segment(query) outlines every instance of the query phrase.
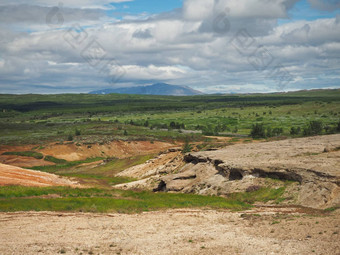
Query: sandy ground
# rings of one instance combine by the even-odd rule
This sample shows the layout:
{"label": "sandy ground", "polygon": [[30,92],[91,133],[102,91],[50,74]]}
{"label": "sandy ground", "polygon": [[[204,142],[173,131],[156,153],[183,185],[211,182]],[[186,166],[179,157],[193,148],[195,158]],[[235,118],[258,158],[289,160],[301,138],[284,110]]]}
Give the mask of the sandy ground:
{"label": "sandy ground", "polygon": [[172,210],[129,215],[123,214],[92,214],[70,213],[34,212],[0,213],[0,254],[55,254],[59,253],[74,254],[213,254],[306,254],[328,254],[333,255],[340,254],[339,230],[340,224],[340,213],[334,212],[330,215],[312,215],[299,213],[297,209],[288,208],[277,209],[259,208],[246,213],[238,212],[203,210]]}
{"label": "sandy ground", "polygon": [[49,155],[53,156],[57,158],[64,159],[70,161],[80,160],[84,160],[91,157],[109,157],[124,158],[139,155],[145,155],[159,152],[168,148],[173,147],[173,144],[162,142],[156,141],[152,143],[149,141],[133,141],[129,142],[121,141],[114,141],[107,144],[99,145],[101,144],[83,145],[78,146],[75,144],[52,144],[48,145],[43,149],[38,151],[45,155]]}
{"label": "sandy ground", "polygon": [[71,186],[75,187],[77,184],[65,178],[52,174],[42,172],[38,171],[29,170],[18,167],[2,164],[0,162],[0,186],[5,185],[11,185],[34,186],[38,187],[53,186]]}

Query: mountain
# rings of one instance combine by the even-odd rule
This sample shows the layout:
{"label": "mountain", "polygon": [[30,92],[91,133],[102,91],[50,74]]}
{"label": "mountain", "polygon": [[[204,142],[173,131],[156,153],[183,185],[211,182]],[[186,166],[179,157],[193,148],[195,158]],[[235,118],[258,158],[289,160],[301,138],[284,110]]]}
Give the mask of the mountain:
{"label": "mountain", "polygon": [[191,87],[184,86],[172,85],[164,83],[158,83],[151,85],[147,86],[131,87],[125,87],[113,89],[106,89],[95,91],[90,92],[89,94],[109,94],[113,93],[122,94],[129,94],[152,95],[163,95],[180,96],[184,96],[199,95],[203,94],[202,92],[189,88]]}

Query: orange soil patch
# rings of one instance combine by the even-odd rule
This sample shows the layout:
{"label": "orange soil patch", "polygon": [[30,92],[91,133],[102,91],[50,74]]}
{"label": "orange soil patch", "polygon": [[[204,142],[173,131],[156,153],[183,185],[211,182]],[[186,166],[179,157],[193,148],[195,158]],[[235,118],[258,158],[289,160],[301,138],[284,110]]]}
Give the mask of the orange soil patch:
{"label": "orange soil patch", "polygon": [[14,166],[28,168],[35,166],[39,166],[54,165],[54,163],[46,161],[45,161],[42,159],[36,159],[32,157],[28,157],[12,155],[0,155],[0,163]]}
{"label": "orange soil patch", "polygon": [[129,142],[121,141],[114,141],[107,144],[99,145],[101,144],[83,145],[78,146],[75,144],[52,144],[48,145],[43,149],[38,151],[45,155],[49,155],[53,156],[57,158],[64,159],[69,161],[84,160],[88,158],[95,157],[109,157],[124,158],[139,155],[145,155],[155,153],[168,148],[173,147],[173,144],[162,142],[156,142],[152,143],[149,141],[133,141]]}
{"label": "orange soil patch", "polygon": [[15,152],[28,151],[32,151],[34,150],[32,149],[37,147],[37,145],[30,145],[14,146],[7,145],[3,145],[1,146],[0,147],[0,154],[4,153],[5,152]]}
{"label": "orange soil patch", "polygon": [[27,186],[43,187],[50,186],[77,186],[77,184],[65,178],[60,177],[56,175],[42,172],[38,171],[29,170],[13,166],[6,165],[0,163],[0,186],[16,185]]}

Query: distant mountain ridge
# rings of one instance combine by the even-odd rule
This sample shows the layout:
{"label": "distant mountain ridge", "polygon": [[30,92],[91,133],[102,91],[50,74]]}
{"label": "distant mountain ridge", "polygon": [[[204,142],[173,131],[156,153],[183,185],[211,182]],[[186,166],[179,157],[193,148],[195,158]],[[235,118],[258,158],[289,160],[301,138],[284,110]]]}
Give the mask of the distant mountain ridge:
{"label": "distant mountain ridge", "polygon": [[121,94],[129,94],[150,95],[162,95],[179,96],[183,96],[202,95],[203,93],[186,86],[170,85],[171,84],[161,83],[157,83],[152,85],[146,86],[131,87],[113,88],[94,91],[93,91],[88,94],[110,94],[114,93]]}

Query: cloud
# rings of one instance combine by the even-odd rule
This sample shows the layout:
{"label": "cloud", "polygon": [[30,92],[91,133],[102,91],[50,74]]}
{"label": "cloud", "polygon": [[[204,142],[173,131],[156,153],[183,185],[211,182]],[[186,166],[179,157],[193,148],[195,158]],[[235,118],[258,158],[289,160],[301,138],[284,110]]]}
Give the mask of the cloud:
{"label": "cloud", "polygon": [[[115,3],[130,2],[134,0],[70,0],[66,1],[54,0],[32,0],[28,2],[31,5],[41,6],[48,7],[58,6],[61,4],[60,3],[64,6],[75,8],[83,8],[81,9],[90,8],[101,8],[105,9],[108,8],[111,3]],[[18,0],[14,1],[10,0],[2,0],[0,4],[0,6],[3,5],[23,5],[28,4],[26,0]]]}
{"label": "cloud", "polygon": [[184,18],[191,20],[203,20],[208,18],[212,16],[215,16],[222,12],[227,12],[230,18],[260,18],[264,19],[283,18],[287,17],[287,11],[299,0],[246,0],[248,1],[230,0],[185,0],[183,7],[183,12]]}
{"label": "cloud", "polygon": [[[24,5],[12,5],[0,6],[0,23],[7,24],[25,24],[26,26],[29,24],[39,24],[46,25],[46,18],[49,14],[53,12],[54,8],[52,7],[46,7],[23,4]],[[63,8],[59,10],[62,15],[65,22],[80,22],[84,20],[98,20],[105,15],[104,11],[99,9],[81,9]]]}
{"label": "cloud", "polygon": [[[46,91],[51,93],[70,92],[86,92],[101,88],[150,84],[161,81],[182,85],[188,85],[206,92],[277,92],[283,71],[288,71],[292,81],[284,85],[291,90],[321,87],[337,86],[339,81],[337,73],[340,68],[340,35],[333,31],[340,31],[339,17],[311,20],[292,20],[279,26],[276,19],[288,16],[287,12],[296,1],[274,0],[255,0],[243,1],[229,0],[199,1],[185,0],[182,9],[151,16],[142,20],[120,20],[108,19],[101,10],[63,7],[64,23],[58,28],[48,26],[39,15],[51,11],[52,7],[27,5],[2,6],[0,18],[0,30],[0,93],[17,92],[21,93]],[[227,31],[216,29],[216,23],[221,17],[229,22]],[[86,25],[71,30],[73,22]],[[117,71],[123,74],[113,83],[109,83],[117,76]],[[87,58],[92,54],[97,55],[92,61]],[[33,33],[26,28],[38,27]],[[95,1],[105,6],[106,1]],[[70,1],[71,6],[78,1]],[[95,2],[87,1],[87,5]],[[38,4],[39,0],[31,3]],[[261,54],[266,57],[262,59]]]}
{"label": "cloud", "polygon": [[338,9],[340,9],[340,2],[337,0],[308,0],[311,5],[313,8],[325,11],[334,11]]}

